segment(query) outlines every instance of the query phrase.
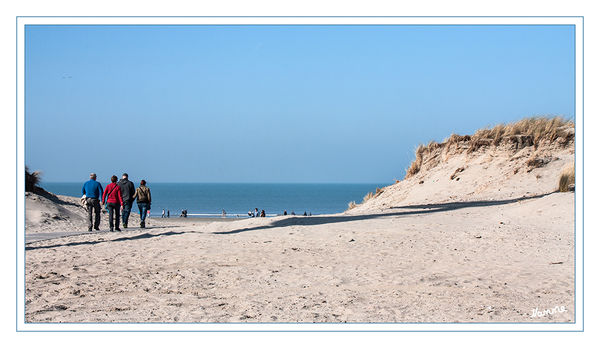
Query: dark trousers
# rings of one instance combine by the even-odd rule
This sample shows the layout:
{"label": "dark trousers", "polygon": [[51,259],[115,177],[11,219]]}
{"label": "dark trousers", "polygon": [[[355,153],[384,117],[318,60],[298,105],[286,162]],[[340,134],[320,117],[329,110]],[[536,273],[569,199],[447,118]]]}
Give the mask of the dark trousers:
{"label": "dark trousers", "polygon": [[[88,229],[92,229],[93,226],[96,230],[97,229],[99,228],[100,220],[100,213],[101,209],[99,200],[94,198],[87,198],[86,201],[86,205],[88,213]],[[93,221],[93,217],[94,215],[94,219]]]}
{"label": "dark trousers", "polygon": [[[111,230],[113,230],[113,226],[118,229],[119,228],[120,208],[120,204],[118,203],[108,203],[109,224],[110,231]],[[114,215],[114,219],[113,221],[113,217]]]}
{"label": "dark trousers", "polygon": [[124,227],[128,225],[128,221],[132,206],[132,202],[130,201],[125,201],[123,202],[122,219],[123,225]]}

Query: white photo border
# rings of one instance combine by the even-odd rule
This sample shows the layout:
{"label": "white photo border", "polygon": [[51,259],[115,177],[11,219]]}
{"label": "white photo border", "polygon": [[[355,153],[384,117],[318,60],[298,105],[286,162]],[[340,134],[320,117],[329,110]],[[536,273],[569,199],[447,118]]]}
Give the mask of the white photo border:
{"label": "white photo border", "polygon": [[[148,16],[139,17],[111,16],[17,16],[16,21],[16,96],[17,177],[16,208],[16,331],[40,332],[185,332],[189,331],[200,332],[575,332],[584,330],[583,251],[584,234],[583,227],[584,150],[583,144],[584,102],[583,96],[584,54],[584,16],[499,16],[465,17],[449,16],[429,17],[413,16],[409,17],[385,16],[370,17],[350,16],[337,17],[318,16],[252,17],[248,16],[172,17]],[[571,25],[575,27],[575,155],[576,173],[575,212],[575,321],[570,323],[339,323],[107,323],[25,323],[25,233],[24,229],[25,215],[24,177],[25,159],[25,76],[24,65],[25,29],[26,25]]]}

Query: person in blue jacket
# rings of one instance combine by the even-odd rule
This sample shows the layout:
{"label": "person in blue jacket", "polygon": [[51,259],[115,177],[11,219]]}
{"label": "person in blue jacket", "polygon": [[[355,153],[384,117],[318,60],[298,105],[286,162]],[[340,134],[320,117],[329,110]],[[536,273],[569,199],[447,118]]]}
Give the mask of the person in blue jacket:
{"label": "person in blue jacket", "polygon": [[[88,213],[88,231],[92,231],[92,225],[95,230],[99,230],[101,208],[100,204],[100,200],[102,196],[103,192],[102,187],[100,183],[96,181],[96,174],[91,172],[90,176],[90,180],[84,183],[82,190],[82,195],[85,195],[86,206]],[[92,210],[94,211],[94,215],[95,219],[92,222]]]}

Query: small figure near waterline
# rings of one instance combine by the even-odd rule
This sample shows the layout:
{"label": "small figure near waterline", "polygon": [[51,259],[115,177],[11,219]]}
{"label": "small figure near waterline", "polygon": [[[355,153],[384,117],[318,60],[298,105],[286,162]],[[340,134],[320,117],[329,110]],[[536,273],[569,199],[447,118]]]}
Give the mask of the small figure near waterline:
{"label": "small figure near waterline", "polygon": [[171,211],[167,210],[167,218],[171,217],[170,216],[170,212]]}
{"label": "small figure near waterline", "polygon": [[165,210],[166,209],[162,209],[162,213],[161,218],[165,218],[166,217],[165,213],[166,215]]}
{"label": "small figure near waterline", "polygon": [[303,216],[307,216],[307,212],[305,211],[303,215]]}
{"label": "small figure near waterline", "polygon": [[253,214],[252,210],[249,210],[247,214],[248,214],[249,217],[254,217],[254,212]]}
{"label": "small figure near waterline", "polygon": [[146,181],[141,179],[140,186],[136,190],[135,195],[134,193],[134,198],[137,198],[137,202],[140,214],[140,220],[141,218],[140,227],[145,229],[145,221],[151,207],[151,194],[150,189],[146,185]]}
{"label": "small figure near waterline", "polygon": [[257,217],[261,216],[260,215],[260,213],[258,209],[259,208],[255,208],[254,215],[252,216]]}
{"label": "small figure near waterline", "polygon": [[222,218],[225,218],[226,216],[226,212],[223,208],[222,210]]}
{"label": "small figure near waterline", "polygon": [[265,210],[262,210],[260,214],[260,217],[266,217],[266,215]]}
{"label": "small figure near waterline", "polygon": [[287,214],[287,210],[284,210],[284,211],[283,215],[286,216]]}

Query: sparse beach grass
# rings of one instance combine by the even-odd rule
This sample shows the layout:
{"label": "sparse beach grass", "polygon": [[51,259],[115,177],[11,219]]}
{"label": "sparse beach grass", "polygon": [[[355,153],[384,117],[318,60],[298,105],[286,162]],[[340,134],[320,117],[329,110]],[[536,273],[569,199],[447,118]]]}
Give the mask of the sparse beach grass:
{"label": "sparse beach grass", "polygon": [[566,192],[570,190],[570,187],[575,184],[575,174],[574,163],[571,163],[563,168],[560,174],[558,189],[561,192]]}
{"label": "sparse beach grass", "polygon": [[436,151],[448,151],[454,148],[456,152],[463,152],[472,153],[483,147],[496,146],[506,143],[514,145],[515,150],[528,146],[538,147],[542,142],[556,143],[564,147],[574,140],[574,122],[560,117],[530,117],[513,123],[497,125],[491,128],[480,129],[472,135],[462,135],[453,134],[441,143],[431,141],[426,145],[420,144],[415,151],[415,159],[406,171],[405,179],[412,177],[421,170],[424,158],[428,157]]}

